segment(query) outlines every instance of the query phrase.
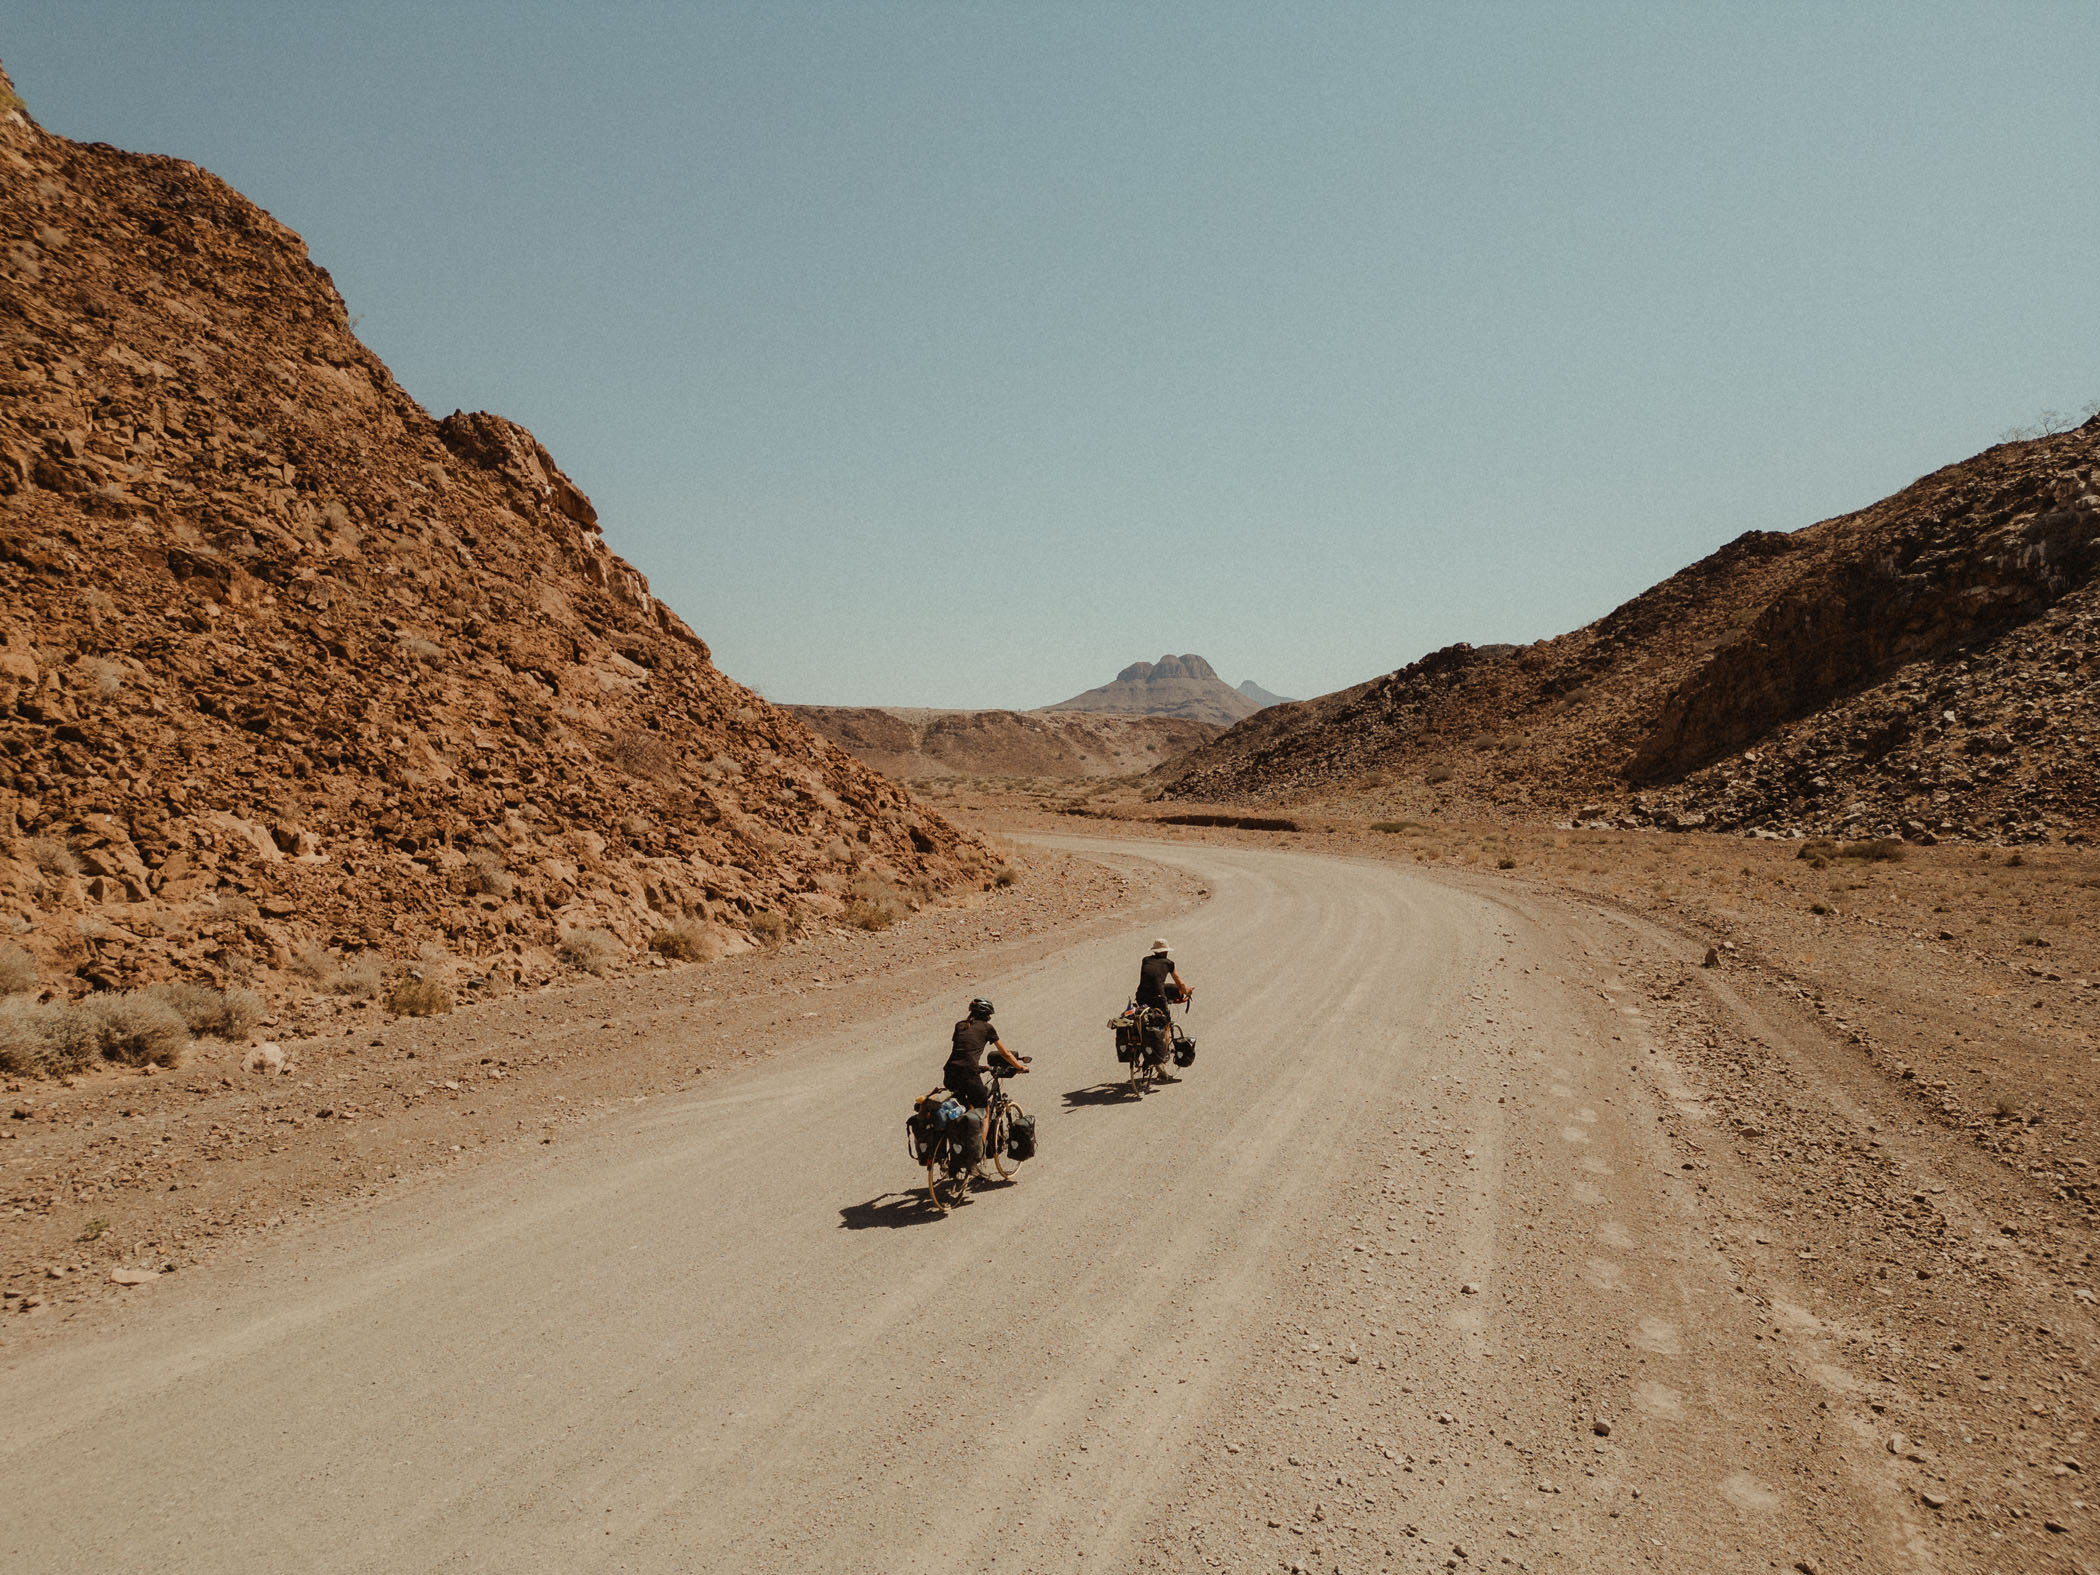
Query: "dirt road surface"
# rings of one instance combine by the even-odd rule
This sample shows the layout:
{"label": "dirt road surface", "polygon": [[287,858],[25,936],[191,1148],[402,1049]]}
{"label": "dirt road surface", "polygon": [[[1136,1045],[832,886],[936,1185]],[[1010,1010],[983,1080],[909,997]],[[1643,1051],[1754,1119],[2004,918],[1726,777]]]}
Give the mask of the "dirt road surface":
{"label": "dirt road surface", "polygon": [[636,1109],[560,1146],[491,1161],[449,1186],[381,1200],[141,1292],[157,1300],[122,1329],[28,1350],[0,1374],[0,1567],[41,1571],[856,1571],[1899,1570],[1977,1567],[1961,1549],[2002,1545],[2005,1568],[2066,1568],[2084,1520],[1941,1526],[1968,1501],[1892,1428],[1870,1356],[1753,1262],[1793,1244],[1759,1219],[1719,1145],[1695,1141],[1705,1095],[1621,976],[1631,951],[1669,953],[1669,936],[1614,933],[1571,908],[1363,861],[1248,848],[1067,842],[1114,864],[1152,858],[1198,876],[1212,893],[1168,931],[1197,993],[1197,1065],[1140,1102],[1115,1091],[1106,1017],[1122,1002],[1149,934],[1090,939],[986,983],[1008,1043],[1036,1058],[1015,1092],[1040,1117],[1042,1157],[946,1219],[924,1207],[900,1129],[908,1098],[933,1083],[956,1004],[946,998],[813,1035],[808,1051]]}

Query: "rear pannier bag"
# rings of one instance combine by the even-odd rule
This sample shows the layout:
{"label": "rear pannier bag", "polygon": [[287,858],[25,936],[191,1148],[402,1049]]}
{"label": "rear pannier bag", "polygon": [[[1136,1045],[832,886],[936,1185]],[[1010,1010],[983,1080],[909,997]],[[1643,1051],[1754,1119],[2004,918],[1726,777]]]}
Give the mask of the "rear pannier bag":
{"label": "rear pannier bag", "polygon": [[938,1152],[940,1141],[939,1128],[917,1113],[907,1119],[908,1151],[915,1163],[922,1165],[930,1163]]}
{"label": "rear pannier bag", "polygon": [[1017,1161],[1033,1159],[1037,1151],[1036,1124],[1034,1116],[1025,1114],[1012,1117],[1008,1129],[1006,1145],[1006,1156]]}
{"label": "rear pannier bag", "polygon": [[1196,1041],[1177,1030],[1174,1033],[1173,1061],[1177,1067],[1186,1068],[1192,1064],[1196,1056]]}
{"label": "rear pannier bag", "polygon": [[1116,1059],[1120,1062],[1128,1063],[1135,1059],[1142,1040],[1142,1031],[1137,1014],[1133,1012],[1126,1012],[1110,1020],[1108,1026],[1114,1031]]}

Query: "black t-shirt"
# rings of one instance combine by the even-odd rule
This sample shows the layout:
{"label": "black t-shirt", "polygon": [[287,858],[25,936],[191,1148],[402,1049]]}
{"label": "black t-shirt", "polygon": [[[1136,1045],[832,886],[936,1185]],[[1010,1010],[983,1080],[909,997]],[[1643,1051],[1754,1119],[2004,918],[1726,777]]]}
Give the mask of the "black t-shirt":
{"label": "black t-shirt", "polygon": [[967,1018],[955,1024],[951,1053],[947,1064],[966,1066],[974,1069],[982,1067],[987,1046],[998,1040],[998,1032],[989,1020]]}
{"label": "black t-shirt", "polygon": [[1137,999],[1140,1004],[1158,1007],[1168,1006],[1167,988],[1174,971],[1174,964],[1167,954],[1151,954],[1141,962],[1141,973],[1137,991]]}

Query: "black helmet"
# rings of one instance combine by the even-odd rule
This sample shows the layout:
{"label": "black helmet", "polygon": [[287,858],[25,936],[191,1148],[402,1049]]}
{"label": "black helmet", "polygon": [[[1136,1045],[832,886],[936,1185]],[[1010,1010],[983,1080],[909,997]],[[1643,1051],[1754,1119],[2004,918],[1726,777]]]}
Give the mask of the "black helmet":
{"label": "black helmet", "polygon": [[991,1018],[994,1012],[994,1007],[992,1001],[980,997],[972,1000],[969,1004],[969,1014],[972,1019],[987,1020]]}

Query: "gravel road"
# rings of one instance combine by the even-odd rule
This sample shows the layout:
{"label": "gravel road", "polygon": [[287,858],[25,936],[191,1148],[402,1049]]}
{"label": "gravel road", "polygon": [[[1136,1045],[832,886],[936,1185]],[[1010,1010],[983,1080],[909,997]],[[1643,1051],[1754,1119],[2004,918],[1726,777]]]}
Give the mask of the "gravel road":
{"label": "gravel road", "polygon": [[1059,841],[1114,864],[1149,858],[1196,875],[1212,894],[1168,931],[1196,997],[1197,1065],[1140,1102],[1115,1092],[1106,1017],[1123,1002],[1149,933],[1088,940],[985,983],[1008,1043],[1036,1060],[1014,1091],[1041,1119],[1042,1157],[946,1219],[926,1210],[901,1135],[907,1100],[933,1083],[959,1002],[943,998],[844,1027],[812,1024],[807,1051],[638,1108],[575,1139],[336,1217],[145,1293],[158,1300],[123,1330],[29,1351],[0,1375],[0,1565],[25,1570],[959,1571],[1934,1568],[1906,1498],[1810,1313],[1750,1296],[1711,1234],[1723,1182],[1671,1137],[1699,1107],[1591,930],[1568,915],[1368,862],[1242,847]]}

